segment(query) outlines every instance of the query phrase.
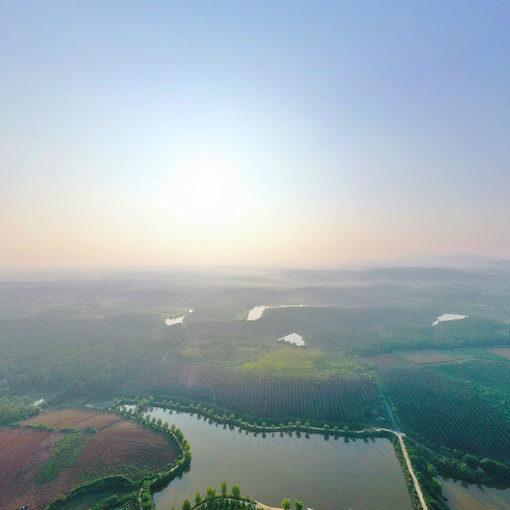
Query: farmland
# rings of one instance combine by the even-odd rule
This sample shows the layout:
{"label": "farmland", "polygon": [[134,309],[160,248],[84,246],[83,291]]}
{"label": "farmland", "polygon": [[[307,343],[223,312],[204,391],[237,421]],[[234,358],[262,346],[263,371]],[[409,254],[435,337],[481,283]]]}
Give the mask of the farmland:
{"label": "farmland", "polygon": [[[63,410],[42,414],[23,423],[20,428],[0,428],[0,468],[3,475],[0,480],[0,502],[2,509],[10,510],[29,504],[33,510],[40,509],[79,485],[108,475],[123,474],[135,480],[161,469],[175,460],[177,453],[175,448],[161,435],[148,430],[133,422],[124,420],[115,415],[75,410]],[[54,427],[55,431],[32,428],[37,426]],[[99,427],[95,433],[88,429],[94,425]]]}
{"label": "farmland", "polygon": [[[483,396],[469,384],[441,374],[438,370],[429,368],[400,368],[381,371],[381,376],[387,391],[398,411],[399,417],[405,430],[418,435],[433,443],[482,456],[505,460],[510,459],[510,450],[508,446],[508,439],[510,432],[510,423],[505,412],[497,405],[497,401]],[[452,370],[457,370],[457,365],[452,365]]]}
{"label": "farmland", "polygon": [[[510,451],[505,441],[510,431],[510,381],[508,303],[510,276],[491,276],[436,269],[383,269],[376,271],[307,273],[292,271],[249,279],[199,274],[151,275],[149,279],[70,281],[35,283],[0,283],[0,396],[0,425],[20,422],[42,438],[27,462],[34,462],[32,479],[17,475],[30,496],[34,489],[48,501],[75,486],[111,474],[124,474],[139,479],[167,462],[160,438],[115,415],[87,412],[85,405],[121,398],[146,400],[150,395],[160,402],[170,401],[187,409],[208,409],[207,415],[219,415],[221,421],[233,412],[239,420],[273,425],[298,421],[342,427],[390,426],[385,400],[386,396],[404,433],[438,452],[442,446],[505,461],[510,459]],[[306,345],[297,347],[277,341],[291,332],[299,332]],[[246,321],[248,309],[258,305],[272,306],[257,321]],[[466,319],[432,324],[444,312],[470,316]],[[165,326],[165,319],[194,308],[181,324]],[[73,405],[82,409],[41,412],[33,403],[42,399],[49,410]],[[278,305],[303,303],[310,306],[280,309]],[[107,497],[109,488],[99,491]]]}
{"label": "farmland", "polygon": [[137,387],[165,397],[179,397],[199,400],[209,403],[215,402],[217,406],[233,411],[255,416],[268,417],[276,419],[290,418],[309,419],[327,419],[343,423],[355,423],[364,422],[379,407],[379,395],[377,386],[370,377],[363,375],[328,377],[302,377],[278,374],[262,371],[254,371],[202,365],[166,362],[160,362],[147,367],[144,378],[136,383]]}
{"label": "farmland", "polygon": [[23,421],[23,425],[45,425],[61,429],[71,428],[78,429],[85,429],[91,427],[95,428],[99,430],[113,423],[122,419],[122,418],[116,415],[91,412],[77,409],[70,410],[59,410],[48,413],[44,413]]}

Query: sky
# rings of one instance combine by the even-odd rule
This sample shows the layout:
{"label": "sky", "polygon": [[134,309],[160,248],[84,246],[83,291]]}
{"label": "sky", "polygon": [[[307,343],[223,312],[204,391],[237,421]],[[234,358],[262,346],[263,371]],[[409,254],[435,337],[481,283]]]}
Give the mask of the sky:
{"label": "sky", "polygon": [[329,265],[415,253],[475,253],[510,258],[510,4],[506,0],[472,1],[251,1],[29,1],[0,1],[0,268],[31,268],[202,265]]}

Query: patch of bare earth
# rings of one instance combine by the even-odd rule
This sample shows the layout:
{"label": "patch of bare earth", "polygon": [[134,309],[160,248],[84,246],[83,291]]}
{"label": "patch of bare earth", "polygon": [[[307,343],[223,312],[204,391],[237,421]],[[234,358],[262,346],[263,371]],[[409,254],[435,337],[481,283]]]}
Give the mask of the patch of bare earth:
{"label": "patch of bare earth", "polygon": [[88,474],[90,478],[103,476],[107,474],[118,474],[125,473],[127,466],[134,466],[139,469],[150,471],[159,471],[175,461],[178,453],[163,434],[158,434],[144,428],[132,421],[124,420],[109,426],[94,434],[80,456],[79,464],[73,468],[77,475],[84,472]]}
{"label": "patch of bare earth", "polygon": [[[6,428],[0,428],[0,509],[5,510],[14,510],[28,504],[35,510],[42,508],[64,493],[66,489],[54,485],[43,487],[37,483],[37,474],[51,456],[62,434],[58,432],[50,432],[25,428],[10,429]],[[71,490],[72,485],[67,488],[67,490]]]}
{"label": "patch of bare earth", "polygon": [[494,348],[492,349],[487,349],[487,351],[498,355],[508,359],[510,359],[510,348]]}
{"label": "patch of bare earth", "polygon": [[71,427],[81,429],[94,426],[97,430],[81,453],[75,465],[69,468],[62,469],[57,479],[44,483],[38,483],[37,478],[38,474],[51,457],[63,432],[52,432],[24,427],[13,429],[0,427],[0,510],[15,510],[30,503],[30,510],[41,510],[49,504],[85,481],[113,474],[137,475],[142,469],[145,473],[159,471],[175,461],[178,453],[168,440],[166,436],[147,429],[136,423],[111,414],[105,414],[76,410],[64,410],[45,413],[25,421],[24,424],[43,424],[63,428]]}
{"label": "patch of bare earth", "polygon": [[82,429],[93,427],[99,430],[115,422],[122,420],[120,416],[113,414],[100,413],[92,411],[88,411],[73,409],[62,410],[45,413],[40,414],[24,421],[23,424],[42,425],[46,425],[53,426],[59,429],[71,428]]}
{"label": "patch of bare earth", "polygon": [[442,353],[435,350],[419,350],[413,351],[402,352],[401,356],[416,363],[422,364],[431,363],[436,363],[452,361],[452,358]]}
{"label": "patch of bare earth", "polygon": [[404,359],[398,355],[389,353],[391,354],[386,354],[370,356],[363,358],[369,363],[374,364],[382,368],[388,368],[396,366],[408,364],[409,360]]}

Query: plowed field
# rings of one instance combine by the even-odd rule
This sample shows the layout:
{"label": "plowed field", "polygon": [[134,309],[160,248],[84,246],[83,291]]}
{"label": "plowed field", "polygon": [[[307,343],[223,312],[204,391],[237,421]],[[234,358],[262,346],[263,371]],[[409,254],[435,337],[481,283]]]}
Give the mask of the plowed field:
{"label": "plowed field", "polygon": [[42,414],[23,423],[52,425],[62,429],[70,427],[82,429],[89,427],[97,428],[97,432],[91,435],[89,440],[73,466],[62,468],[55,479],[45,483],[38,482],[38,474],[58,450],[57,445],[67,432],[60,431],[52,432],[24,427],[18,428],[0,428],[0,509],[5,510],[14,510],[30,503],[32,510],[40,510],[56,499],[84,482],[112,474],[125,474],[131,478],[159,470],[175,460],[177,452],[164,436],[146,429],[135,423],[115,415],[73,410],[64,410]]}
{"label": "plowed field", "polygon": [[24,421],[23,424],[44,425],[49,425],[54,426],[59,429],[71,428],[82,429],[93,427],[98,430],[122,419],[117,415],[113,414],[97,413],[98,412],[70,409],[66,409],[37,415]]}

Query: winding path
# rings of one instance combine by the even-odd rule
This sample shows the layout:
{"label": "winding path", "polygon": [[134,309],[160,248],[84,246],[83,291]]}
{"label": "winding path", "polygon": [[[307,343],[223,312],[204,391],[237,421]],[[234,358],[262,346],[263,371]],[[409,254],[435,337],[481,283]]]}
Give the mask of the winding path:
{"label": "winding path", "polygon": [[257,509],[268,510],[283,510],[282,508],[278,507],[272,507],[260,502],[256,500],[255,499],[256,506],[257,504]]}

